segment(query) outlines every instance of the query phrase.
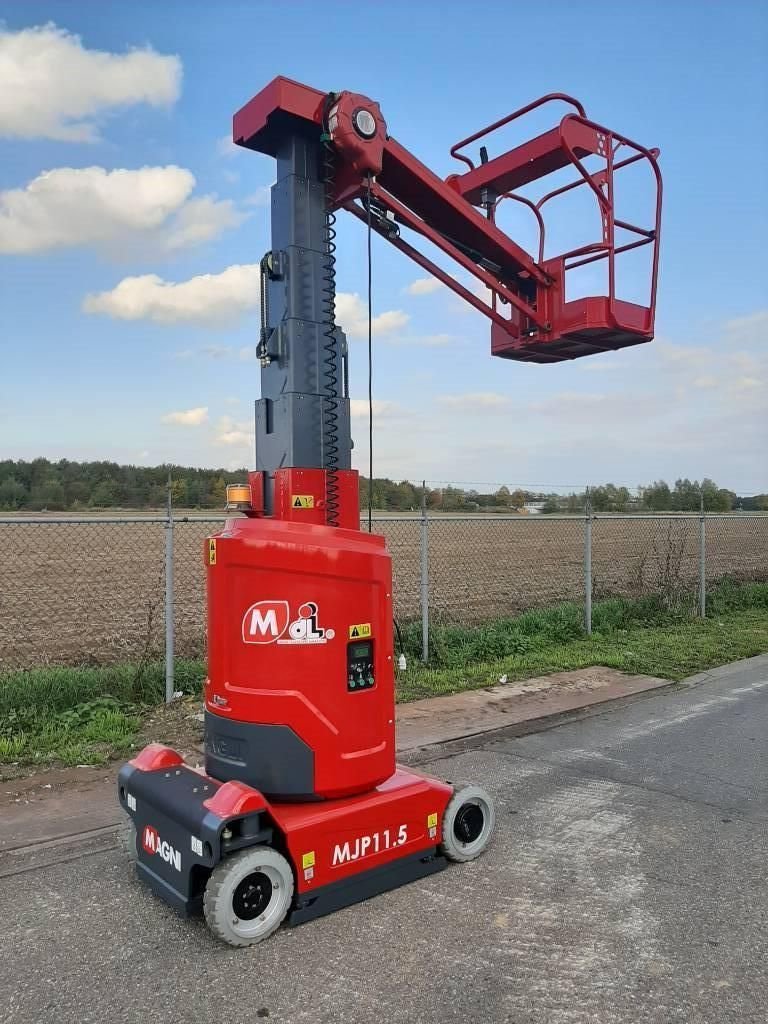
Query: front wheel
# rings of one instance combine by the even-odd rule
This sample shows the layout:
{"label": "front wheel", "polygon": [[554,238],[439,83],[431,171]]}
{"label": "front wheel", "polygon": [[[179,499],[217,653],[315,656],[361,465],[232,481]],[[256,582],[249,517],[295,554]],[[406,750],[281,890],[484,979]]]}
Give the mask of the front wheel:
{"label": "front wheel", "polygon": [[486,849],[490,841],[495,822],[495,813],[493,801],[489,794],[479,786],[469,785],[455,791],[448,804],[443,818],[441,850],[448,859],[457,862],[465,862],[475,859]]}
{"label": "front wheel", "polygon": [[232,946],[247,946],[262,941],[276,930],[285,918],[292,900],[294,888],[293,872],[289,863],[279,852],[267,846],[257,846],[228,857],[216,866],[207,882],[204,898],[204,914],[208,926],[217,937]]}

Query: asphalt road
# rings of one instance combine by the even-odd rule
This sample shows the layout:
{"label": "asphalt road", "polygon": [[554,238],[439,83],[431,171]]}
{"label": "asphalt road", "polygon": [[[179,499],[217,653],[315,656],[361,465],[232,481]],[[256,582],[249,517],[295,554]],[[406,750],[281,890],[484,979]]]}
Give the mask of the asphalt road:
{"label": "asphalt road", "polygon": [[768,1009],[768,658],[679,692],[661,694],[523,738],[497,736],[462,751],[433,751],[425,766],[442,777],[478,781],[496,795],[499,813],[497,841],[482,859],[293,930],[284,930],[260,946],[240,952],[216,944],[201,923],[182,921],[134,881],[111,836],[96,837],[86,846],[42,850],[0,880],[0,1020],[9,1024],[105,1024],[274,1021],[281,1024],[507,1022],[511,1024],[730,1024],[765,1024]]}

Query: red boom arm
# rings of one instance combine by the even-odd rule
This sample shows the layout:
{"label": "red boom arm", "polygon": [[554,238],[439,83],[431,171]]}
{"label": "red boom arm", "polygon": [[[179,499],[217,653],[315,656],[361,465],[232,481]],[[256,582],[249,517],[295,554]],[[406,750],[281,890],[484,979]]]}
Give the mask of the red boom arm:
{"label": "red boom arm", "polygon": [[[234,116],[234,143],[272,156],[287,120],[295,127],[298,121],[333,143],[336,156],[335,203],[367,222],[369,191],[372,226],[399,249],[492,320],[491,346],[493,355],[525,361],[547,363],[630,346],[653,339],[662,193],[657,150],[650,150],[589,120],[579,102],[559,93],[545,96],[456,144],[450,152],[469,167],[465,173],[442,180],[387,133],[387,126],[377,103],[356,93],[327,94],[278,76]],[[545,224],[541,209],[552,199],[585,183],[594,195],[600,215],[600,240],[544,260]],[[479,167],[458,151],[538,107],[558,99],[575,107],[554,129],[493,159],[485,157]],[[656,188],[655,213],[650,227],[644,228],[615,218],[615,172],[641,160],[650,165]],[[619,299],[616,294],[616,256],[644,245],[652,246],[649,301],[642,306]],[[525,204],[535,215],[541,235],[536,259],[500,230],[494,221],[499,203],[508,198]],[[489,305],[401,237],[401,226],[425,238],[491,291]],[[566,301],[565,284],[567,271],[598,260],[608,260],[608,294]],[[578,171],[577,179],[547,193],[536,202],[511,191],[571,165]],[[616,243],[616,228],[632,237],[621,245]],[[590,157],[599,166],[588,171],[583,162]]]}

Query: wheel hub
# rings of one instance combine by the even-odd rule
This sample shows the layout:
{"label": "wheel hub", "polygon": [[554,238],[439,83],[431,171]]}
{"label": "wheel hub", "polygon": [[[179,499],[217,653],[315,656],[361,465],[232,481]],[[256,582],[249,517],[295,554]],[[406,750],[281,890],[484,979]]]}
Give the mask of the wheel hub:
{"label": "wheel hub", "polygon": [[235,914],[241,920],[253,920],[265,912],[272,898],[273,886],[269,877],[264,872],[255,872],[242,880],[235,890],[232,900],[232,906]]}
{"label": "wheel hub", "polygon": [[466,804],[457,813],[454,824],[454,834],[461,843],[472,843],[481,835],[485,820],[482,809],[477,804]]}

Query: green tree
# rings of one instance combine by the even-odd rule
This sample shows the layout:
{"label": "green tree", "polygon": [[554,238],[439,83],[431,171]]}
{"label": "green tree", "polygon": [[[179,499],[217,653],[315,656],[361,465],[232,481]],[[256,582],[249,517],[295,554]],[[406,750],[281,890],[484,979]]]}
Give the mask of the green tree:
{"label": "green tree", "polygon": [[10,475],[0,482],[0,507],[11,510],[21,509],[27,505],[29,494],[23,483],[14,476]]}
{"label": "green tree", "polygon": [[669,511],[673,508],[671,491],[668,484],[664,481],[658,481],[640,489],[642,504],[650,511]]}
{"label": "green tree", "polygon": [[114,482],[107,479],[98,482],[94,487],[91,493],[90,504],[94,507],[113,507],[116,503],[116,488]]}
{"label": "green tree", "polygon": [[733,507],[737,498],[734,493],[719,487],[710,479],[706,478],[701,482],[700,491],[704,507],[706,511],[722,512],[730,511]]}
{"label": "green tree", "polygon": [[63,485],[54,475],[34,485],[31,491],[28,504],[30,508],[37,509],[63,510],[66,506],[66,497]]}
{"label": "green tree", "polygon": [[214,480],[212,484],[210,493],[213,507],[224,508],[226,504],[226,482],[223,476],[219,475]]}

